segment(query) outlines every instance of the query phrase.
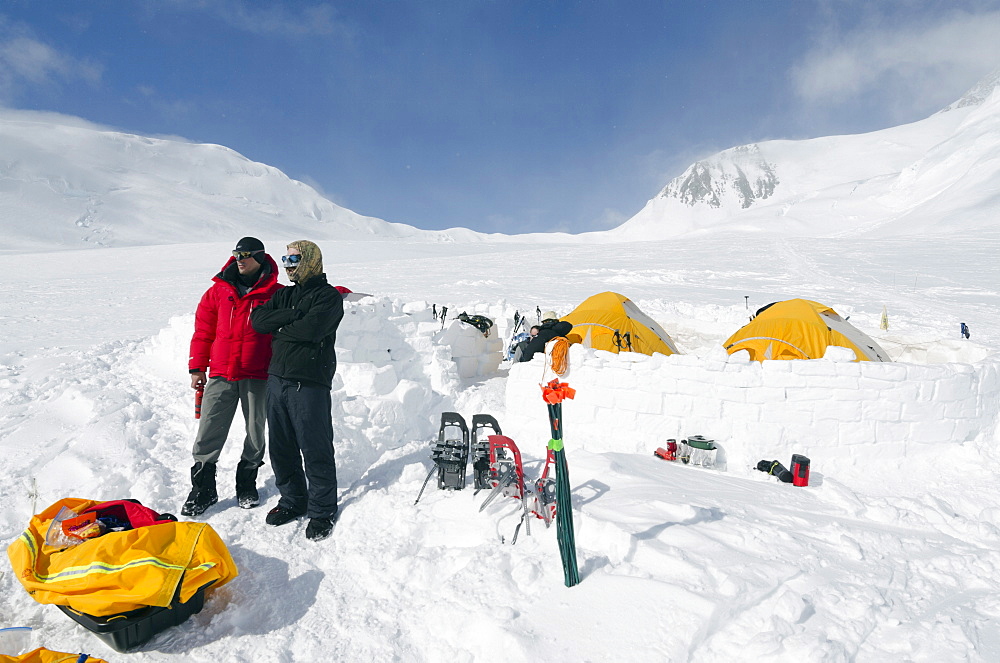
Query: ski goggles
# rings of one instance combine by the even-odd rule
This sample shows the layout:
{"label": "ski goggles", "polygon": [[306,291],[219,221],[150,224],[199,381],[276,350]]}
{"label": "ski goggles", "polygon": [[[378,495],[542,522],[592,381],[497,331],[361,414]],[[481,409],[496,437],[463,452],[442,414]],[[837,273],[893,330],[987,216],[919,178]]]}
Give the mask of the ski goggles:
{"label": "ski goggles", "polygon": [[294,254],[292,255],[286,255],[281,257],[282,262],[284,266],[288,267],[292,267],[297,265],[301,260],[302,256],[299,254]]}
{"label": "ski goggles", "polygon": [[232,253],[233,257],[239,260],[244,260],[252,257],[258,253],[263,253],[263,250],[249,251],[241,251],[234,250]]}

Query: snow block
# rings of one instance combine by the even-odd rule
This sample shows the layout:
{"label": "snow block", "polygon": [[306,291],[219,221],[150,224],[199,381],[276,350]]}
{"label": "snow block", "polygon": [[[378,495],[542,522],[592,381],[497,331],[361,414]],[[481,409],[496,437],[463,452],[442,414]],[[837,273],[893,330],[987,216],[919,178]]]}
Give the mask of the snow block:
{"label": "snow block", "polygon": [[630,391],[628,392],[616,392],[615,403],[617,408],[645,414],[662,414],[662,397],[658,394],[651,394],[647,392]]}
{"label": "snow block", "polygon": [[910,431],[910,424],[908,424],[893,420],[878,420],[875,425],[876,442],[880,445],[895,444],[905,443],[909,439]]}
{"label": "snow block", "polygon": [[377,367],[371,364],[362,363],[360,364],[342,364],[338,366],[338,373],[342,378],[345,390],[352,394],[369,394],[384,395],[390,393],[396,386],[398,382],[394,368],[389,365],[381,367]]}
{"label": "snow block", "polygon": [[868,421],[887,422],[900,422],[902,407],[901,403],[881,400],[877,399],[871,399],[860,404],[861,419]]}
{"label": "snow block", "polygon": [[816,414],[815,418],[817,422],[857,422],[862,420],[863,416],[863,403],[860,401],[827,401],[817,408]]}
{"label": "snow block", "polygon": [[760,408],[753,404],[723,401],[722,404],[722,417],[723,421],[756,422],[760,421],[761,413]]}
{"label": "snow block", "polygon": [[804,376],[832,376],[836,375],[836,368],[832,366],[832,362],[820,360],[792,360],[785,362],[791,365],[791,372],[797,375]]}
{"label": "snow block", "polygon": [[933,399],[940,401],[953,401],[966,400],[973,396],[973,384],[971,375],[965,374],[958,374],[937,382],[934,390]]}
{"label": "snow block", "polygon": [[825,361],[841,363],[846,362],[854,362],[857,358],[854,349],[832,345],[827,347],[823,359]]}
{"label": "snow block", "polygon": [[954,422],[943,420],[937,421],[926,421],[910,424],[910,431],[908,440],[913,442],[931,444],[949,444],[956,442],[954,435],[956,427]]}
{"label": "snow block", "polygon": [[740,350],[730,355],[729,354],[728,362],[734,364],[742,365],[746,364],[750,364],[751,361],[749,352],[746,350]]}

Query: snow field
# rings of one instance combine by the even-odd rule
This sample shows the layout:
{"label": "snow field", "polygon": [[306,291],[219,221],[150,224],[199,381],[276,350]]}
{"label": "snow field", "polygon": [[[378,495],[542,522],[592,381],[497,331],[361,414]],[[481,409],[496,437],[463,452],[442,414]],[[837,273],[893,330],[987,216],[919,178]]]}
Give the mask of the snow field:
{"label": "snow field", "polygon": [[[377,297],[349,304],[338,339],[338,376],[333,399],[342,511],[333,537],[317,547],[304,541],[304,522],[270,529],[262,518],[278,497],[268,465],[261,469],[263,507],[245,512],[236,507],[232,483],[244,431],[238,417],[219,465],[220,503],[204,515],[230,548],[242,575],[209,596],[203,612],[161,635],[130,660],[246,661],[388,660],[504,660],[777,661],[990,660],[1000,647],[992,625],[999,619],[1000,501],[995,480],[997,415],[987,411],[996,370],[975,342],[937,343],[941,365],[909,361],[875,368],[829,359],[770,367],[730,358],[717,346],[746,318],[731,290],[724,298],[739,305],[699,304],[651,294],[635,301],[676,337],[686,354],[667,358],[602,354],[574,347],[569,381],[579,395],[563,407],[582,584],[566,590],[554,532],[537,520],[510,545],[521,511],[516,501],[502,498],[480,513],[483,493],[438,491],[432,483],[415,507],[442,411],[493,414],[522,450],[529,479],[541,474],[548,431],[537,363],[501,367],[494,373],[462,378],[454,356],[473,358],[477,370],[494,351],[477,329],[433,320],[426,304],[413,298]],[[61,497],[137,498],[156,509],[177,511],[186,494],[196,420],[185,369],[197,292],[170,300],[148,300],[123,272],[88,285],[100,291],[116,281],[132,315],[102,323],[94,305],[36,310],[60,321],[34,342],[21,318],[0,365],[0,461],[11,480],[0,485],[0,531],[9,542],[32,514]],[[66,651],[89,651],[113,661],[117,655],[50,606],[37,605],[6,572],[0,585],[11,620],[34,627],[41,644]],[[970,439],[923,443],[851,438],[818,415],[853,425],[857,407],[894,425],[915,426],[940,403],[952,418],[983,426]],[[687,467],[652,457],[667,437],[714,436],[728,456],[726,471]],[[788,460],[792,452],[813,458],[811,487],[786,486],[748,467],[762,457]],[[893,334],[905,348],[938,334],[915,317],[896,316]],[[463,310],[493,317],[504,340],[514,308],[497,297],[489,304],[468,304]],[[66,331],[63,321],[79,320],[81,340],[62,347],[43,345]],[[136,340],[115,340],[114,324],[153,329]],[[851,316],[869,334],[881,305]],[[848,398],[855,381],[868,400]],[[616,410],[590,410],[607,398]],[[799,430],[815,431],[816,439],[791,436]],[[828,397],[792,400],[800,391]],[[970,317],[975,334],[989,329]],[[30,292],[17,309],[30,309]]]}

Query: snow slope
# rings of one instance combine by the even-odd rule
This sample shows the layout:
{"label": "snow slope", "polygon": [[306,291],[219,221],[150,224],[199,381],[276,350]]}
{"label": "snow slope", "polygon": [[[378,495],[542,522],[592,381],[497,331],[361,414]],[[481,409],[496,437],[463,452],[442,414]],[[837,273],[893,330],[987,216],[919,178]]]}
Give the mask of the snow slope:
{"label": "snow slope", "polygon": [[859,135],[836,136],[795,141],[775,140],[731,148],[694,164],[672,181],[631,219],[609,233],[623,240],[659,239],[687,234],[739,230],[785,233],[797,236],[835,237],[849,235],[896,236],[902,233],[945,234],[962,228],[996,227],[1000,173],[1000,96],[995,77],[985,81],[949,108],[919,122]]}
{"label": "snow slope", "polygon": [[[500,650],[505,660],[792,661],[990,661],[1000,656],[998,585],[1000,561],[1000,497],[995,482],[996,428],[946,446],[913,444],[904,455],[886,459],[875,444],[858,439],[851,453],[871,462],[840,463],[804,438],[794,450],[813,457],[813,486],[795,489],[735,462],[723,472],[664,463],[650,453],[675,431],[649,429],[637,453],[635,433],[596,441],[567,402],[564,423],[572,482],[582,584],[565,589],[554,532],[535,522],[510,545],[519,510],[512,499],[478,512],[483,495],[429,491],[416,507],[412,503],[430,466],[429,449],[441,411],[493,413],[504,426],[531,412],[507,412],[505,368],[493,377],[462,381],[427,331],[430,304],[492,314],[506,327],[514,309],[555,308],[559,313],[608,286],[625,293],[663,325],[688,355],[710,357],[752,308],[781,297],[808,296],[830,304],[904,361],[937,347],[937,361],[988,363],[1000,344],[996,325],[1000,287],[997,234],[979,233],[943,246],[926,239],[838,240],[839,256],[830,258],[831,242],[755,237],[761,252],[744,252],[744,240],[718,238],[620,245],[613,253],[597,246],[445,245],[397,242],[321,242],[332,279],[379,298],[352,304],[374,327],[347,321],[338,352],[352,357],[365,338],[386,346],[395,360],[343,361],[334,400],[342,511],[332,539],[313,545],[304,539],[304,523],[271,529],[262,519],[277,497],[268,465],[262,469],[264,506],[251,512],[237,509],[230,487],[243,430],[237,421],[220,463],[221,502],[204,515],[228,544],[242,575],[209,597],[203,612],[128,657],[138,661],[494,660]],[[0,484],[0,539],[13,541],[33,513],[63,496],[106,498],[130,496],[161,510],[178,510],[185,496],[195,422],[184,365],[195,303],[230,246],[225,244],[171,246],[166,260],[163,246],[1,255],[6,283],[0,320],[0,463],[10,480]],[[29,598],[7,570],[0,579],[5,625],[31,625],[37,644],[119,660],[119,656],[56,610]],[[787,459],[785,442],[760,437],[745,457]],[[531,476],[540,471],[545,439],[518,438]],[[528,278],[543,259],[560,278]],[[883,304],[889,309],[890,331],[876,328]],[[972,340],[958,339],[959,319],[972,328]],[[545,422],[541,397],[533,416]]]}
{"label": "snow slope", "polygon": [[280,170],[251,160],[221,145],[195,144],[178,139],[152,138],[120,132],[61,115],[0,109],[0,228],[5,236],[4,248],[21,247],[40,249],[122,246],[152,243],[163,244],[228,240],[235,235],[311,236],[322,239],[419,237],[433,241],[474,238],[477,234],[464,229],[442,232],[422,231],[411,226],[365,217],[334,204],[303,183],[288,178]]}

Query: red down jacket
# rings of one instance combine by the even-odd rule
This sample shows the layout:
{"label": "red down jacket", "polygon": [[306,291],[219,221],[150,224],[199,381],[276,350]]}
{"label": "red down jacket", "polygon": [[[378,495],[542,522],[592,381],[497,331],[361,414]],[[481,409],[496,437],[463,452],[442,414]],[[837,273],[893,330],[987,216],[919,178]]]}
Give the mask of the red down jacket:
{"label": "red down jacket", "polygon": [[189,369],[206,371],[210,377],[222,376],[228,380],[255,379],[267,379],[271,352],[271,335],[256,333],[249,321],[251,311],[269,300],[277,290],[283,287],[277,280],[278,268],[273,259],[266,254],[266,264],[262,264],[263,273],[254,288],[241,298],[235,285],[238,274],[235,258],[231,258],[213,279],[214,283],[204,294],[197,308],[195,319],[195,331],[190,344]]}

